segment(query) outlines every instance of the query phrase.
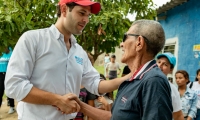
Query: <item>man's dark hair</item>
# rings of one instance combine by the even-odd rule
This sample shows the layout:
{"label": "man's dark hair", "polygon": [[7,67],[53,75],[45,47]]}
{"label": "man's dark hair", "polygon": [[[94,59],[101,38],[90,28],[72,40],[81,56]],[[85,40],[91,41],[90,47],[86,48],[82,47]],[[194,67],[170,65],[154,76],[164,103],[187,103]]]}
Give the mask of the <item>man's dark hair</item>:
{"label": "man's dark hair", "polygon": [[[79,5],[73,2],[70,3],[65,4],[69,7],[69,11],[71,12],[75,6]],[[57,5],[57,16],[60,17],[61,15],[60,5]]]}
{"label": "man's dark hair", "polygon": [[174,67],[174,65],[170,63],[170,68],[173,69]]}
{"label": "man's dark hair", "polygon": [[111,58],[116,58],[116,56],[115,55],[111,55]]}

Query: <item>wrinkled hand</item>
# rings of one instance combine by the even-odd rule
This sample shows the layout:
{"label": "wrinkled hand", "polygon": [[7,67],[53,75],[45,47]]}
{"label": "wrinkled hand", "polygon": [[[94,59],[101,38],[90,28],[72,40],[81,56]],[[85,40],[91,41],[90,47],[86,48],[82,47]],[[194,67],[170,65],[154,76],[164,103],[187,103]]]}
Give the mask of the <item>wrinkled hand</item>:
{"label": "wrinkled hand", "polygon": [[59,100],[57,101],[56,105],[52,105],[58,108],[57,109],[61,111],[64,115],[65,112],[65,114],[69,114],[77,112],[79,112],[80,108],[79,104],[74,100],[69,98],[79,99],[78,98],[75,94],[70,93],[63,96],[60,96]]}
{"label": "wrinkled hand", "polygon": [[71,100],[73,100],[77,102],[79,105],[80,103],[81,102],[79,98],[75,96],[69,96],[68,98]]}
{"label": "wrinkled hand", "polygon": [[128,80],[132,77],[132,73],[130,73],[128,74],[124,76],[123,75],[124,81],[126,80]]}

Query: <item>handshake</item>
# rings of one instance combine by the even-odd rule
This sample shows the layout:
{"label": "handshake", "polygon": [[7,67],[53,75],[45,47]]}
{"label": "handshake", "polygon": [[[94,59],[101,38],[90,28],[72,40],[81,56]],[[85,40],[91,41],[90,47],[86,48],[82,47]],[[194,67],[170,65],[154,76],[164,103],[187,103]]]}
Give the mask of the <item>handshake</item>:
{"label": "handshake", "polygon": [[58,99],[53,106],[57,108],[57,110],[61,111],[63,115],[64,114],[69,114],[77,112],[79,112],[81,108],[79,104],[81,103],[81,102],[77,96],[78,95],[72,94],[74,93],[71,93],[67,94],[63,96],[59,96]]}

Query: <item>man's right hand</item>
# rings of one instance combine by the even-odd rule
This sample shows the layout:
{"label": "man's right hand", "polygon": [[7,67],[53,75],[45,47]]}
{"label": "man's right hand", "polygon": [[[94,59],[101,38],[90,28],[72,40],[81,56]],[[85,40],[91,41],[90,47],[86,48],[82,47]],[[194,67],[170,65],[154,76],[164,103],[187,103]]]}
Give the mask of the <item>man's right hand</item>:
{"label": "man's right hand", "polygon": [[73,100],[69,98],[74,98],[78,99],[78,97],[74,94],[70,93],[63,96],[60,96],[58,101],[52,106],[56,106],[58,109],[59,110],[64,114],[65,112],[65,114],[69,114],[73,113],[78,112],[80,111],[80,107],[78,103],[74,100]]}

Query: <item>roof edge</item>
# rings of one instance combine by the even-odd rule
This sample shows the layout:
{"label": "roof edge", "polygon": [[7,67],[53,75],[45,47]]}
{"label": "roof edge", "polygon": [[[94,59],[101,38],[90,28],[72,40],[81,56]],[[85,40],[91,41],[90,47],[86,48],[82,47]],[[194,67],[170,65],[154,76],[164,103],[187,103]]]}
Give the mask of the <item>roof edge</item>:
{"label": "roof edge", "polygon": [[168,2],[165,4],[159,7],[156,11],[157,11],[157,15],[167,11],[175,7],[184,3],[188,2],[190,0],[170,0],[172,1]]}

